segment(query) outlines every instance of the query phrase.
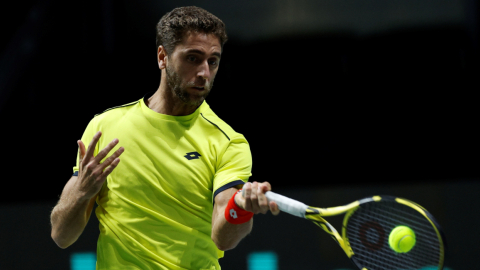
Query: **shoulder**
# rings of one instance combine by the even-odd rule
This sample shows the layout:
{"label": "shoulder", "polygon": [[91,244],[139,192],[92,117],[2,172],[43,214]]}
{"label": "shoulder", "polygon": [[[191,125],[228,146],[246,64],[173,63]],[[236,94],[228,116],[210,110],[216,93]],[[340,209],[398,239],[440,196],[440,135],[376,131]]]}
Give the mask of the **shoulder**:
{"label": "shoulder", "polygon": [[100,113],[96,114],[95,117],[103,115],[105,115],[119,113],[122,111],[128,110],[135,105],[137,105],[140,101],[139,100],[125,104],[109,108]]}
{"label": "shoulder", "polygon": [[133,102],[122,105],[109,108],[100,113],[96,114],[91,119],[87,127],[87,130],[91,129],[97,131],[107,126],[111,126],[113,124],[117,122],[131,110],[140,102],[138,101]]}
{"label": "shoulder", "polygon": [[224,135],[229,141],[241,139],[239,140],[245,140],[245,137],[241,134],[237,132],[228,124],[214,113],[210,107],[206,103],[204,107],[200,112],[200,117],[202,122],[203,121],[214,128],[223,133]]}
{"label": "shoulder", "polygon": [[94,118],[97,121],[105,120],[118,117],[123,115],[127,112],[135,107],[135,105],[138,105],[140,101],[139,100],[125,104],[113,107],[107,109],[102,112],[95,115]]}

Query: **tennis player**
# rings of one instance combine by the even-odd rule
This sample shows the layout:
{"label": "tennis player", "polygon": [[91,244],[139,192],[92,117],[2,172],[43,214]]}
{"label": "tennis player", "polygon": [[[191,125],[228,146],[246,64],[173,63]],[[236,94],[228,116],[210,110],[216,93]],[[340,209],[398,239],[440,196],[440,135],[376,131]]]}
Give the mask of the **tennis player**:
{"label": "tennis player", "polygon": [[[218,70],[224,44],[227,40],[224,23],[214,15],[198,7],[177,8],[163,16],[157,26],[157,57],[162,79],[157,90],[132,103],[108,109],[91,120],[78,144],[79,148],[74,174],[65,186],[58,203],[51,213],[52,237],[59,247],[66,248],[74,243],[80,236],[90,217],[96,201],[98,206],[95,211],[100,224],[100,232],[97,247],[97,269],[220,269],[218,259],[223,257],[224,251],[234,248],[252,229],[253,214],[271,212],[275,215],[279,213],[278,206],[273,202],[268,203],[264,193],[272,188],[269,183],[248,182],[251,175],[252,160],[249,145],[244,136],[236,132],[213,112],[205,100],[211,89]],[[245,196],[237,191],[243,187]]]}

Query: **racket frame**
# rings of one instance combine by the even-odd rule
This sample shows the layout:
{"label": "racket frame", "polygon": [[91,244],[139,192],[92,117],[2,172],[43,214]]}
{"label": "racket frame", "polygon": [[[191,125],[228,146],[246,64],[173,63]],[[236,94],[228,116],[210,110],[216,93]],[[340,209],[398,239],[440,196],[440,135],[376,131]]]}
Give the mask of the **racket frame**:
{"label": "racket frame", "polygon": [[[362,204],[373,202],[378,202],[382,200],[389,201],[394,201],[414,209],[425,217],[430,222],[436,233],[440,243],[440,259],[438,268],[439,270],[443,269],[445,246],[445,237],[438,222],[434,218],[425,208],[409,200],[391,196],[374,196],[365,198],[346,205],[328,208],[320,208],[308,206],[300,202],[276,193],[269,191],[265,193],[268,200],[272,200],[276,202],[280,210],[287,213],[310,220],[330,235],[335,240],[350,259],[360,268],[353,258],[355,254],[350,246],[346,231],[348,220]],[[340,235],[336,229],[322,217],[339,215],[341,214],[345,214],[342,229],[342,235]]]}

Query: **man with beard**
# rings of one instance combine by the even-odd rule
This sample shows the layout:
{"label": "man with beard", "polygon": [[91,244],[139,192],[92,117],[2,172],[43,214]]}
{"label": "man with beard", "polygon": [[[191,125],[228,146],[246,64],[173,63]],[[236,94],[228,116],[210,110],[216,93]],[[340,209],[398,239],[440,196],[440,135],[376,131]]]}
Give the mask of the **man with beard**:
{"label": "man with beard", "polygon": [[[251,172],[252,159],[248,143],[245,138],[216,116],[205,100],[213,85],[214,79],[219,67],[223,46],[227,39],[224,23],[209,12],[197,7],[177,8],[163,16],[157,26],[157,59],[161,74],[160,86],[156,92],[148,94],[138,101],[106,110],[92,119],[78,143],[79,149],[74,174],[64,187],[60,200],[51,213],[52,237],[61,248],[67,248],[78,239],[86,225],[96,202],[98,206],[95,211],[100,223],[100,232],[97,248],[97,269],[221,269],[217,260],[223,256],[223,251],[232,249],[252,230],[253,213],[265,213],[270,210],[275,215],[279,213],[278,206],[266,199],[265,192],[271,189],[269,183],[248,182]],[[238,190],[243,187],[245,191],[244,197]]]}

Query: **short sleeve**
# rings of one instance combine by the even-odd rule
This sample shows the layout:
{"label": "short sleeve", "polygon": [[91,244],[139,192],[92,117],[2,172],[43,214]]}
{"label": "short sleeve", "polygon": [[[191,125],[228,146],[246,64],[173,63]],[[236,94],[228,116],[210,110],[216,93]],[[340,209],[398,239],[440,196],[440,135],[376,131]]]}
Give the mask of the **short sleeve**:
{"label": "short sleeve", "polygon": [[247,182],[251,175],[252,163],[252,158],[249,144],[243,136],[238,136],[240,137],[231,140],[226,150],[220,158],[214,178],[213,189],[214,195],[213,200],[217,194],[229,188],[237,185],[241,185]]}
{"label": "short sleeve", "polygon": [[[94,122],[95,118],[93,118],[89,123],[81,139],[87,150],[89,145],[97,131],[98,131],[96,126]],[[79,160],[80,150],[78,149],[77,153],[77,157],[76,164],[73,168],[73,175],[78,175],[79,167]],[[95,147],[94,154],[95,156],[98,152],[98,143]]]}

